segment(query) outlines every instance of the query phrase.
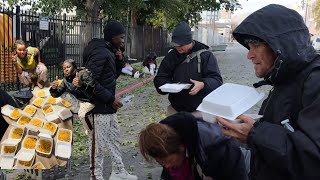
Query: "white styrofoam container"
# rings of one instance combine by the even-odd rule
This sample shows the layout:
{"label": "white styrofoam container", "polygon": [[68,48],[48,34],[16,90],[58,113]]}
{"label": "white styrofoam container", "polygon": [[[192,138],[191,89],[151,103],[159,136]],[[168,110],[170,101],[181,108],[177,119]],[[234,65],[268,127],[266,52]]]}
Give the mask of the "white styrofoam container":
{"label": "white styrofoam container", "polygon": [[[37,145],[39,139],[38,136],[30,135],[25,135],[24,139],[23,140],[21,145],[21,149],[27,149],[30,150],[28,149],[35,150],[36,149],[36,145]],[[36,139],[35,146],[34,148],[29,148],[25,147],[25,143],[26,139],[28,139],[29,138],[35,138]]]}
{"label": "white styrofoam container", "polygon": [[[46,103],[47,104],[57,104],[61,102],[61,98],[60,97],[56,98],[55,98],[51,96],[49,96],[48,98],[47,96]],[[55,99],[55,102],[50,102],[50,99],[53,98]]]}
{"label": "white styrofoam container", "polygon": [[55,156],[63,158],[68,159],[71,157],[71,143],[61,142],[63,141],[58,141],[57,143],[56,141],[55,152]]}
{"label": "white styrofoam container", "polygon": [[[33,155],[30,159],[31,160],[26,160],[18,159],[17,157],[16,163],[14,168],[17,169],[30,169],[32,167],[35,160],[35,151]],[[26,161],[30,162],[30,166],[25,166],[20,163],[19,160],[22,161]]]}
{"label": "white styrofoam container", "polygon": [[[18,119],[17,124],[18,124],[22,126],[24,126],[28,124],[29,124],[30,120],[31,121],[32,117],[26,114],[24,114]],[[26,124],[21,124],[24,123],[22,120],[24,118],[28,118],[29,120]]]}
{"label": "white styrofoam container", "polygon": [[[42,107],[45,103],[45,99],[37,97],[37,98],[33,100],[32,104],[37,107]],[[38,104],[36,104],[37,101],[41,102]]]}
{"label": "white styrofoam container", "polygon": [[[56,112],[55,111],[55,109],[51,104],[47,104],[43,106],[42,109],[43,114],[46,115],[52,113]],[[50,108],[53,110],[51,112],[45,113],[44,109],[46,108]]]}
{"label": "white styrofoam container", "polygon": [[[48,90],[51,88],[45,88],[43,89],[39,89],[35,91],[32,92],[35,97],[45,98],[46,97],[50,95],[50,91]],[[40,96],[42,93],[43,91],[44,96]]]}
{"label": "white styrofoam container", "polygon": [[[37,152],[42,154],[49,155],[51,154],[53,145],[53,140],[50,135],[50,137],[42,136],[43,135],[39,136],[39,138],[36,150]],[[40,151],[38,148],[40,146],[40,142],[42,141],[46,140],[44,141],[50,141],[51,145],[50,150],[48,153]]]}
{"label": "white styrofoam container", "polygon": [[[57,132],[56,138],[56,142],[61,142],[70,143],[71,145],[73,133],[71,130],[63,128],[59,128]],[[60,140],[59,137],[60,132],[63,132],[61,131],[66,131],[70,133],[70,141],[67,142],[65,141]]]}
{"label": "white styrofoam container", "polygon": [[[11,129],[8,136],[8,139],[11,139],[15,141],[16,140],[17,140],[19,143],[22,138],[24,133],[24,127],[22,126],[18,126],[20,125],[15,124]],[[22,129],[22,133],[21,137],[17,139],[12,138],[12,135],[15,129],[17,129],[18,128]]]}
{"label": "white styrofoam container", "polygon": [[[14,157],[17,150],[17,145],[12,146],[8,145],[2,145],[1,150],[1,156],[4,157]],[[4,148],[6,147],[10,147],[8,146],[13,147],[15,148],[14,152],[10,153],[5,153]]]}
{"label": "white styrofoam container", "polygon": [[[58,128],[58,125],[57,124],[53,122],[48,121],[46,122],[45,122],[43,126],[40,130],[40,133],[47,133],[48,134],[49,132],[50,135],[54,135]],[[47,125],[45,124],[50,124],[51,122],[52,124],[55,128],[54,127],[54,131],[51,131],[48,129],[43,128]]]}
{"label": "white styrofoam container", "polygon": [[33,149],[34,150],[29,149],[21,148],[18,152],[15,157],[18,160],[25,161],[29,161],[33,159],[31,158],[33,158],[35,154],[35,150]]}
{"label": "white styrofoam container", "polygon": [[[16,108],[12,107],[14,106],[8,105],[4,105],[6,106],[2,107],[1,112],[2,114],[9,117],[14,120],[17,120],[22,115],[22,111],[20,109]],[[16,118],[11,115],[12,113],[15,109],[19,111],[20,113],[21,114],[17,117]]]}
{"label": "white styrofoam container", "polygon": [[[38,108],[32,105],[28,105],[24,108],[23,112],[24,112],[30,116],[32,116],[36,113],[37,109]],[[28,108],[31,109],[32,109],[32,113],[31,114],[26,111]]]}
{"label": "white styrofoam container", "polygon": [[32,167],[32,169],[36,169],[37,165],[40,165],[41,167],[41,169],[45,169],[44,165],[40,162],[35,163]]}
{"label": "white styrofoam container", "polygon": [[190,88],[192,84],[188,84],[172,83],[167,83],[163,85],[158,88],[162,90],[160,91],[171,93],[177,93],[184,89],[188,89]]}
{"label": "white styrofoam container", "polygon": [[[62,100],[58,103],[67,108],[68,108],[72,106],[71,102],[68,101],[64,99],[60,99]],[[65,105],[68,103],[70,105]],[[64,103],[65,102],[67,103]]]}
{"label": "white styrofoam container", "polygon": [[202,102],[198,107],[197,110],[213,115],[222,117],[229,120],[235,120],[238,116],[242,114],[253,106],[258,102],[264,97],[264,93],[257,92],[254,88],[237,84],[226,83],[216,89],[205,97]]}
{"label": "white styrofoam container", "polygon": [[12,169],[14,164],[14,160],[16,160],[12,157],[9,157],[1,156],[0,165],[1,169]]}
{"label": "white styrofoam container", "polygon": [[45,117],[46,120],[51,122],[52,121],[58,120],[59,119],[59,115],[55,112],[51,112],[53,113],[46,114]]}
{"label": "white styrofoam container", "polygon": [[61,120],[65,120],[73,116],[72,112],[67,108],[62,108],[62,109],[57,112],[59,113],[57,113]]}
{"label": "white styrofoam container", "polygon": [[[38,129],[42,127],[45,121],[46,120],[37,117],[33,117],[27,126],[28,127],[26,128],[31,127]],[[33,124],[32,123],[36,121],[37,120],[41,121],[41,122],[40,126],[37,126]]]}

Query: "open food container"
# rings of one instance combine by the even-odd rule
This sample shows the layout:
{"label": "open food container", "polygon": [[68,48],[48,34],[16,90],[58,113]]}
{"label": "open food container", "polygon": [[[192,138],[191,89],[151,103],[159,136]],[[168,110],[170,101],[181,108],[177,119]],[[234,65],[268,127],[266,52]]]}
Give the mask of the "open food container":
{"label": "open food container", "polygon": [[64,107],[68,108],[72,106],[72,105],[69,101],[62,99],[61,98],[60,105],[61,103]]}
{"label": "open food container", "polygon": [[38,170],[45,169],[44,165],[40,162],[35,163],[32,167],[32,169],[37,169]]}
{"label": "open food container", "polygon": [[[2,142],[2,144],[13,145],[14,145],[18,144],[21,140],[23,136],[24,132],[24,128],[23,126],[15,125],[11,128],[11,129],[9,133],[8,139],[6,139],[6,140]],[[12,143],[9,142],[14,142]]]}
{"label": "open food container", "polygon": [[73,116],[72,112],[68,109],[66,108],[62,108],[62,109],[58,111],[58,116],[59,116],[62,121],[63,119],[63,121],[68,119],[69,118]]}
{"label": "open food container", "polygon": [[59,128],[57,132],[57,137],[56,135],[57,141],[60,141],[70,143],[72,142],[72,131],[68,129],[63,128]]}
{"label": "open food container", "polygon": [[53,145],[53,140],[49,134],[50,137],[44,136],[43,136],[41,132],[39,135],[39,138],[36,150],[38,153],[46,155],[50,155],[52,151]]}
{"label": "open food container", "polygon": [[22,142],[22,148],[26,149],[35,150],[37,145],[38,141],[39,138],[37,136],[31,135],[26,135]]}
{"label": "open food container", "polygon": [[213,115],[222,117],[229,120],[234,120],[257,103],[264,97],[264,93],[257,92],[254,88],[237,84],[226,83],[216,89],[205,97],[202,102],[198,107],[197,110]]}
{"label": "open food container", "polygon": [[10,145],[6,145],[2,144],[1,149],[1,157],[12,157],[12,158],[14,157],[17,150],[17,145],[12,145],[14,146]]}
{"label": "open food container", "polygon": [[45,120],[42,119],[37,117],[33,117],[27,126],[27,128],[31,126],[31,127],[36,128],[41,128],[43,125],[45,121]]}
{"label": "open food container", "polygon": [[6,116],[10,117],[11,119],[16,120],[22,115],[22,111],[21,110],[10,105],[6,105],[1,109],[1,113]]}
{"label": "open food container", "polygon": [[72,131],[68,129],[60,128],[59,129],[57,133],[56,140],[55,155],[58,157],[66,159],[70,158],[72,149],[71,147],[72,137]]}
{"label": "open food container", "polygon": [[55,112],[51,112],[53,113],[46,114],[45,117],[46,120],[52,122],[60,119],[59,118],[59,117],[57,113]]}
{"label": "open food container", "polygon": [[61,102],[61,98],[60,97],[56,98],[55,98],[51,96],[49,96],[48,98],[47,96],[46,104],[57,104]]}
{"label": "open food container", "polygon": [[14,164],[15,159],[13,158],[15,157],[11,157],[1,156],[0,165],[1,169],[12,169]]}
{"label": "open food container", "polygon": [[44,98],[50,95],[49,88],[44,88],[46,89],[40,89],[34,92],[34,94],[35,96],[40,98]]}
{"label": "open food container", "polygon": [[42,107],[44,105],[45,101],[45,99],[37,97],[35,100],[33,100],[32,104],[37,107]]}
{"label": "open food container", "polygon": [[23,112],[24,112],[30,116],[32,116],[36,113],[37,109],[38,108],[32,105],[28,105],[24,108]]}
{"label": "open food container", "polygon": [[190,88],[192,84],[188,84],[172,83],[167,83],[163,85],[158,88],[162,90],[160,91],[171,93],[177,93],[184,89],[188,89]]}
{"label": "open food container", "polygon": [[52,137],[54,135],[58,128],[58,125],[57,124],[53,122],[48,121],[46,122],[45,122],[42,129],[40,129],[40,133],[42,132],[46,132],[44,131],[43,130],[43,129],[49,131]]}
{"label": "open food container", "polygon": [[17,159],[16,164],[14,168],[17,169],[30,169],[32,166],[34,162],[35,158],[35,153],[34,153],[30,160],[22,160],[18,158]]}
{"label": "open food container", "polygon": [[55,112],[55,110],[53,106],[51,105],[47,105],[49,104],[45,105],[42,107],[42,111],[44,115],[45,115]]}
{"label": "open food container", "polygon": [[26,125],[30,123],[28,122],[30,122],[32,118],[30,116],[22,114],[22,116],[18,119],[17,124],[22,125],[20,126],[25,126]]}

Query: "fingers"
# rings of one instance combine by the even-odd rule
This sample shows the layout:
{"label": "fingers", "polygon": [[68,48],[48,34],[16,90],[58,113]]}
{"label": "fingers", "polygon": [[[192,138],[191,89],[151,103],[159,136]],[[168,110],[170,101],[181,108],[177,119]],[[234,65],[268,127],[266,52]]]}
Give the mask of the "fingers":
{"label": "fingers", "polygon": [[224,119],[225,118],[219,117],[217,115],[216,119],[222,126],[223,128],[230,129],[234,129],[235,128],[235,124],[230,122],[229,121]]}
{"label": "fingers", "polygon": [[78,72],[76,72],[76,77],[79,78]]}
{"label": "fingers", "polygon": [[55,80],[58,81],[59,79],[57,74]]}

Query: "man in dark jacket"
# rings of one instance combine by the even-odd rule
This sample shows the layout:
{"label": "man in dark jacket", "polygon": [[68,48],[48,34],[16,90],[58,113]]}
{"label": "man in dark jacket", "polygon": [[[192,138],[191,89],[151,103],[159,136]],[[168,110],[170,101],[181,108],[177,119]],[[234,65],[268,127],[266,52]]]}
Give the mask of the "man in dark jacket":
{"label": "man in dark jacket", "polygon": [[[163,92],[159,87],[167,83],[190,83],[192,84],[191,88],[183,90],[177,93],[169,93],[169,100],[171,104],[168,108],[167,114],[170,115],[181,111],[194,112],[193,114],[197,116],[202,116],[196,109],[202,101],[204,97],[222,84],[222,80],[216,58],[214,56],[211,52],[207,50],[208,46],[193,40],[192,37],[191,29],[187,23],[181,21],[175,28],[172,35],[172,43],[176,47],[167,54],[161,63],[157,74],[154,80],[154,84],[159,94],[165,95],[168,92]],[[203,52],[198,51],[203,49]]]}
{"label": "man in dark jacket", "polygon": [[184,112],[180,112],[166,118],[159,123],[152,123],[142,130],[139,137],[139,145],[142,155],[149,161],[154,158],[159,164],[163,166],[163,170],[161,178],[165,180],[192,180],[247,180],[247,173],[245,168],[244,159],[238,143],[234,139],[223,137],[221,133],[221,129],[219,125],[206,122],[193,116],[189,113]]}
{"label": "man in dark jacket", "polygon": [[90,157],[91,163],[91,178],[100,180],[103,179],[103,160],[106,147],[109,151],[112,163],[112,172],[109,179],[121,179],[136,180],[137,177],[128,173],[125,169],[123,164],[119,145],[120,131],[118,125],[118,121],[116,113],[118,109],[122,107],[122,103],[117,99],[115,97],[116,80],[119,76],[124,65],[122,53],[120,49],[124,42],[125,34],[125,29],[122,24],[116,21],[109,21],[104,29],[104,39],[92,39],[84,50],[84,61],[88,70],[90,71],[95,82],[94,101],[93,117],[94,131],[88,141],[92,144]]}
{"label": "man in dark jacket", "polygon": [[254,85],[256,87],[263,85],[270,85],[274,87],[270,92],[268,97],[263,103],[259,113],[264,116],[256,123],[252,118],[242,115],[239,118],[244,122],[237,124],[231,123],[221,118],[216,118],[225,128],[222,132],[228,136],[232,136],[247,144],[251,151],[251,165],[250,178],[253,180],[313,180],[320,179],[320,113],[319,109],[320,105],[320,57],[315,52],[311,44],[309,32],[301,16],[295,11],[279,5],[269,5],[249,15],[234,31],[233,36],[237,41],[249,50],[247,57],[251,60],[254,65],[255,73],[257,77],[264,78],[264,80]]}
{"label": "man in dark jacket", "polygon": [[[7,104],[12,106],[15,107],[17,106],[14,100],[13,99],[7,92],[0,89],[0,108],[1,108],[6,105],[7,105]],[[0,119],[0,136],[1,140],[6,131],[9,125],[5,120],[1,114]]]}

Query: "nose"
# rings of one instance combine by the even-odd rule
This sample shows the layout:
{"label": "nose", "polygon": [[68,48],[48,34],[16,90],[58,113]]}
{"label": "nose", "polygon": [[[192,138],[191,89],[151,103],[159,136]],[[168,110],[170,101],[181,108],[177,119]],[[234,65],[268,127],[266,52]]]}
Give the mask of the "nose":
{"label": "nose", "polygon": [[247,59],[249,59],[249,60],[253,59],[255,55],[254,54],[252,50],[250,49],[247,55]]}

